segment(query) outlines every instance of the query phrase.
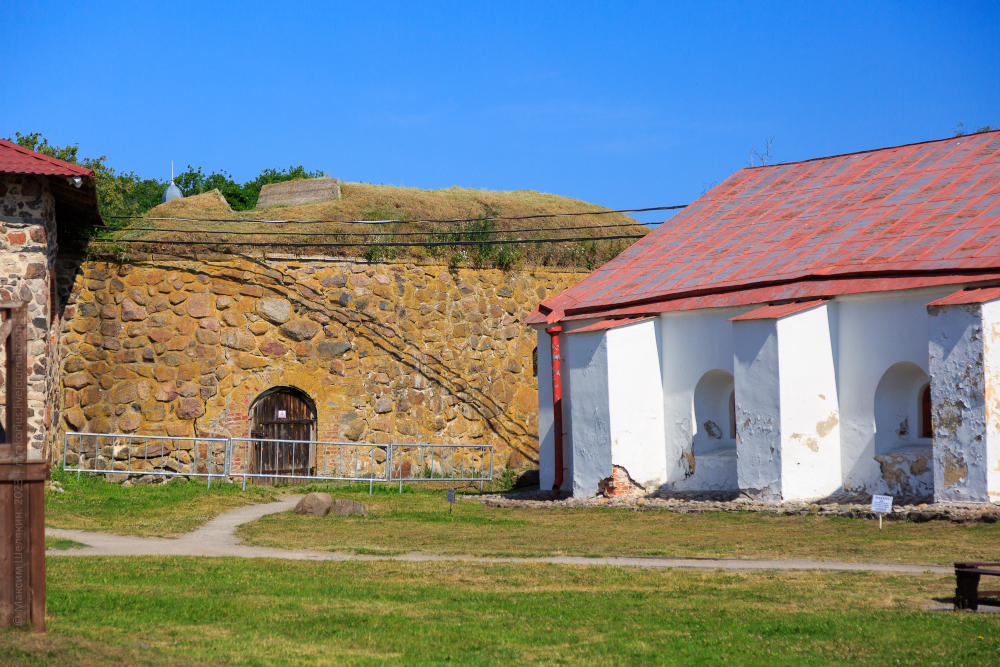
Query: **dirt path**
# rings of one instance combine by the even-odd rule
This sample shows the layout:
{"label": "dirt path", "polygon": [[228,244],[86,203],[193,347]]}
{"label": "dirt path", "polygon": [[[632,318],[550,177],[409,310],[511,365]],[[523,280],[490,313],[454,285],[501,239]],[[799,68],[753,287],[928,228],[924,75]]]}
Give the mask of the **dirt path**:
{"label": "dirt path", "polygon": [[930,573],[950,574],[954,569],[935,565],[884,563],[861,563],[799,559],[776,560],[725,558],[615,557],[594,558],[565,556],[524,558],[508,557],[479,557],[468,555],[441,555],[413,553],[396,556],[377,556],[307,550],[287,550],[241,544],[234,535],[237,527],[265,516],[293,508],[302,496],[284,496],[280,501],[235,509],[220,515],[197,530],[177,538],[146,538],[123,536],[105,533],[46,528],[46,536],[68,539],[89,545],[85,548],[47,551],[48,557],[97,556],[179,556],[265,558],[324,561],[370,561],[437,562],[460,561],[487,563],[544,563],[568,565],[606,565],[623,567],[721,569],[728,570],[809,570],[866,571],[892,573]]}

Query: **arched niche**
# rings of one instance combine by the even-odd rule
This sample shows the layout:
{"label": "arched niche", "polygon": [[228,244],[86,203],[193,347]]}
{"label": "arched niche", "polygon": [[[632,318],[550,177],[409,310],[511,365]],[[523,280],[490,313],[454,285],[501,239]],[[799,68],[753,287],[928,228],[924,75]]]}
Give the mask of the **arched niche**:
{"label": "arched niche", "polygon": [[931,415],[930,404],[929,377],[919,366],[911,362],[899,362],[890,367],[883,375],[876,389],[874,410],[875,420],[875,456],[916,447],[929,449],[932,444],[932,430],[928,420]]}
{"label": "arched niche", "polygon": [[736,432],[734,378],[729,372],[719,369],[706,372],[696,386],[694,394],[694,425],[692,439],[694,457],[729,449],[736,451]]}

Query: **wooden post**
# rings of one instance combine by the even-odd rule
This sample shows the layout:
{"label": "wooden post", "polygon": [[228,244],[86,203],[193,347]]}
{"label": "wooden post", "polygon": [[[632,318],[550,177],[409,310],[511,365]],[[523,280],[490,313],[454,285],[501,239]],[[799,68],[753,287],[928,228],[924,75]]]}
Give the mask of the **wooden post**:
{"label": "wooden post", "polygon": [[27,341],[27,303],[0,303],[0,312],[6,315],[0,325],[0,340],[6,347],[6,437],[0,447],[0,627],[29,627],[35,632],[45,632],[45,550],[44,527],[44,483],[50,474],[47,461],[29,462],[27,456],[28,374]]}

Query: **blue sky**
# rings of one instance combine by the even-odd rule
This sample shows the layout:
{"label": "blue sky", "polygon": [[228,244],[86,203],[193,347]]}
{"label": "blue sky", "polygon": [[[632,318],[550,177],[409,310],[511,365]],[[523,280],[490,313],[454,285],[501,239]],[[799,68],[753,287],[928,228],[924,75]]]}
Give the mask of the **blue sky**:
{"label": "blue sky", "polygon": [[49,2],[9,0],[0,20],[5,36],[0,136],[39,130],[55,144],[78,142],[83,156],[107,155],[112,166],[150,176],[169,176],[169,161],[227,171],[243,181],[265,168],[301,164],[347,180],[436,188],[454,185],[494,189],[532,189],[576,197],[615,208],[684,204],[746,164],[749,150],[773,135],[775,159],[789,161],[944,137],[958,124],[1000,126],[1000,2],[749,3],[247,2]]}

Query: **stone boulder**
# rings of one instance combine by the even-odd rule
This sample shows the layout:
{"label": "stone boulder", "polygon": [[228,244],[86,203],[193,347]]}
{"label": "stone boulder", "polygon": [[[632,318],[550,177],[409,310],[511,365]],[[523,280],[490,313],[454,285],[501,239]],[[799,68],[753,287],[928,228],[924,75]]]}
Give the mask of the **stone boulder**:
{"label": "stone boulder", "polygon": [[312,492],[303,497],[298,503],[294,510],[295,514],[323,517],[330,513],[332,502],[332,496],[327,493]]}
{"label": "stone boulder", "polygon": [[257,305],[257,310],[260,315],[269,321],[275,324],[283,324],[291,318],[291,304],[288,300],[279,298],[266,298],[260,300]]}
{"label": "stone boulder", "polygon": [[344,499],[336,499],[333,504],[333,512],[338,515],[343,516],[367,516],[367,506],[362,503]]}
{"label": "stone boulder", "polygon": [[298,319],[287,323],[280,327],[279,331],[283,335],[296,341],[306,341],[310,340],[320,333],[322,327],[317,323],[311,320]]}
{"label": "stone boulder", "polygon": [[516,488],[522,488],[538,486],[540,482],[539,475],[539,470],[535,469],[531,470],[528,470],[518,475],[513,485]]}

